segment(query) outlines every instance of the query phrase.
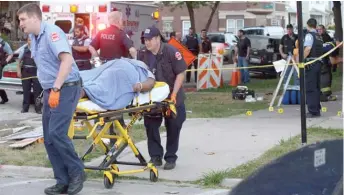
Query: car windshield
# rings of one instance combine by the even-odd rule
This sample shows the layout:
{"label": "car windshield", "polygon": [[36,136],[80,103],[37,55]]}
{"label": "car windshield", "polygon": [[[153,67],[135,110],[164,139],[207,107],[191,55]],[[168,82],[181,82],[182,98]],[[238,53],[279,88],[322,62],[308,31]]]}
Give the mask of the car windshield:
{"label": "car windshield", "polygon": [[238,42],[239,40],[239,39],[236,35],[230,34],[228,34],[227,37],[228,41],[231,42]]}
{"label": "car windshield", "polygon": [[210,41],[214,43],[214,42],[219,43],[225,43],[225,38],[223,34],[208,34],[208,36],[210,40]]}

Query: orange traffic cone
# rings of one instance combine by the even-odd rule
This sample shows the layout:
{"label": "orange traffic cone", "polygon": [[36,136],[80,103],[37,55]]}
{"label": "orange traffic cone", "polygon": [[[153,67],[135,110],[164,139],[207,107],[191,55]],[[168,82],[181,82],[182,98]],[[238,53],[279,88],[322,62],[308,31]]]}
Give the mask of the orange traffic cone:
{"label": "orange traffic cone", "polygon": [[237,65],[235,62],[235,69],[232,71],[231,76],[231,80],[229,84],[229,85],[234,87],[238,85],[239,83],[240,85],[240,80],[241,76],[240,75],[240,71],[239,71],[236,69]]}

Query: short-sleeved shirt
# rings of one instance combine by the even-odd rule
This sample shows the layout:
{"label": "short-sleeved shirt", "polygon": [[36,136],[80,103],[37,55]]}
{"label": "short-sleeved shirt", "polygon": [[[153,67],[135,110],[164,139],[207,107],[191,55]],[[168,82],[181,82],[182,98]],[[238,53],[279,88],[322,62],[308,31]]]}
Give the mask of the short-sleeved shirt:
{"label": "short-sleeved shirt", "polygon": [[239,39],[239,42],[237,43],[238,51],[238,56],[241,57],[246,57],[247,55],[247,48],[250,47],[251,47],[251,43],[249,39],[246,37],[243,39]]}
{"label": "short-sleeved shirt", "polygon": [[95,48],[95,50],[101,49],[100,50],[100,58],[103,59],[107,59],[107,60],[119,58],[127,55],[130,48],[133,47],[133,43],[128,37],[126,33],[122,30],[115,26],[111,25],[111,26],[99,32],[96,36],[92,41],[90,45]]}
{"label": "short-sleeved shirt", "polygon": [[[28,47],[27,45],[26,47],[24,47],[23,46],[19,52],[18,59],[21,60],[23,58],[25,50],[25,48]],[[30,47],[29,48],[30,50]]]}
{"label": "short-sleeved shirt", "polygon": [[[196,36],[198,43],[198,44],[202,43],[202,41],[199,35],[198,37],[195,33],[193,36]],[[185,46],[187,42],[187,36],[191,36],[190,35],[186,35],[183,39],[182,42]]]}
{"label": "short-sleeved shirt", "polygon": [[[280,42],[280,43],[284,48],[285,46],[288,53],[286,53],[284,54],[292,53],[294,48],[295,48],[295,43],[298,37],[296,36],[298,35],[292,34],[292,36],[290,36],[287,34],[285,34],[282,38]],[[285,49],[282,50],[285,51]]]}
{"label": "short-sleeved shirt", "polygon": [[[12,55],[13,53],[13,52],[9,44],[5,41],[4,40],[4,44],[3,48],[4,52],[8,55]],[[1,39],[0,37],[0,44],[3,40],[2,37]],[[0,46],[1,48],[1,43]]]}
{"label": "short-sleeved shirt", "polygon": [[[307,33],[305,37],[304,43],[304,47],[312,47],[314,40],[313,41],[313,36],[309,33]],[[314,29],[311,29],[313,30],[310,30],[310,32],[316,32],[314,33],[318,32]]]}
{"label": "short-sleeved shirt", "polygon": [[[59,71],[61,62],[59,58],[59,53],[68,53],[72,55],[71,47],[69,45],[67,37],[63,31],[59,27],[55,25],[42,22],[40,26],[40,32],[38,36],[31,34],[29,35],[31,39],[31,54],[36,64],[37,68],[37,76],[41,85],[44,90],[53,88],[56,79]],[[74,82],[80,80],[79,70],[74,60],[73,61],[71,71],[64,82]]]}
{"label": "short-sleeved shirt", "polygon": [[[169,44],[161,42],[161,47],[157,54],[155,55],[144,47],[143,49],[139,51],[138,55],[138,59],[146,63],[150,70],[156,77],[156,81],[164,81],[168,83],[170,87],[171,92],[173,91],[175,79],[178,74],[185,72],[187,66],[180,52],[176,48]],[[177,98],[177,106],[184,101],[185,94],[182,88],[178,91]],[[164,75],[165,79],[160,78],[160,75]],[[163,73],[158,73],[159,70],[163,71]]]}

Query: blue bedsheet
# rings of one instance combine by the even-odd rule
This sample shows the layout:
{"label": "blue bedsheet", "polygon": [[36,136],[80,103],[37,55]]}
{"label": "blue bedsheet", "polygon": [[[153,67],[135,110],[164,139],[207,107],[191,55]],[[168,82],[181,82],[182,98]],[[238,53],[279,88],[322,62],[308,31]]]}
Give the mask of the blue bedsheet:
{"label": "blue bedsheet", "polygon": [[137,94],[133,90],[133,85],[139,82],[143,82],[149,78],[154,78],[154,76],[148,69],[145,63],[141,61],[130,59],[124,58],[109,61],[99,67],[89,70],[83,71],[79,71],[83,81],[83,88],[89,99],[104,109],[111,110],[122,109],[129,105],[130,103]]}

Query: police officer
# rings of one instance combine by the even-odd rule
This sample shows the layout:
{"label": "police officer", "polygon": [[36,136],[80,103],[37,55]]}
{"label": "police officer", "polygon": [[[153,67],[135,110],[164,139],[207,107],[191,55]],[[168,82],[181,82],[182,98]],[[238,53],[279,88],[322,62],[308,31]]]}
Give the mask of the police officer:
{"label": "police officer", "polygon": [[[92,56],[98,57],[104,62],[115,59],[123,57],[127,57],[128,50],[132,58],[136,59],[137,55],[137,52],[133,45],[133,43],[130,39],[122,29],[123,22],[122,13],[118,11],[114,11],[108,14],[108,20],[111,26],[99,32],[96,36],[92,41],[89,47],[90,53],[91,51]],[[100,53],[98,56],[97,50],[100,49]]]}
{"label": "police officer", "polygon": [[75,37],[72,46],[72,53],[76,63],[80,71],[92,69],[92,66],[90,62],[91,56],[92,58],[90,51],[89,53],[88,46],[90,45],[91,41],[85,34],[83,26],[76,26],[74,30]]}
{"label": "police officer", "polygon": [[[3,67],[9,63],[13,56],[13,52],[9,44],[2,39],[1,36],[1,28],[0,31],[0,80],[2,76],[2,71]],[[9,101],[6,93],[5,90],[1,89],[0,90],[0,95],[1,99],[0,104],[4,104]]]}
{"label": "police officer", "polygon": [[[283,59],[287,60],[288,56],[291,56],[295,47],[295,43],[297,39],[297,35],[294,34],[293,30],[293,26],[290,24],[288,24],[287,27],[287,34],[284,35],[281,39],[281,41],[279,47],[279,51]],[[283,78],[283,83],[285,83],[291,70],[292,70],[293,66],[288,66],[286,71],[284,79]],[[293,75],[294,81],[294,85],[299,85],[299,81],[298,76],[296,71],[294,71]]]}
{"label": "police officer", "polygon": [[[320,96],[321,92],[320,89],[320,85],[321,67],[322,63],[320,61],[316,61],[310,64],[305,67],[306,97],[306,101],[308,106],[308,110],[307,117],[309,118],[316,117],[320,117],[320,111],[321,107],[320,102]],[[322,37],[318,34],[316,30],[317,22],[313,17],[307,21],[307,28],[308,32],[305,37],[304,46],[304,54],[305,62],[311,61],[319,57],[323,54],[323,42]]]}
{"label": "police officer", "polygon": [[[183,39],[183,43],[197,58],[201,48],[201,40],[194,31],[194,30],[191,26],[189,29],[189,34],[185,36],[185,38]],[[189,83],[191,79],[191,72],[189,71],[186,74],[186,82]],[[193,63],[194,68],[197,69],[198,65],[198,60],[196,59]],[[197,84],[197,71],[194,71],[195,77],[195,81]],[[191,64],[188,68],[189,69],[187,70],[191,70],[192,66]]]}
{"label": "police officer", "polygon": [[24,32],[30,34],[32,55],[37,67],[37,75],[44,91],[43,115],[42,120],[43,128],[44,142],[50,161],[52,165],[57,184],[45,189],[45,194],[60,194],[65,193],[72,194],[76,194],[82,190],[85,179],[85,175],[83,163],[79,158],[75,151],[72,141],[68,136],[68,129],[77,105],[81,89],[81,84],[79,72],[76,64],[72,56],[72,52],[65,33],[56,25],[46,23],[42,21],[42,12],[37,4],[30,3],[25,5],[18,10],[18,17],[20,22],[20,26]]}
{"label": "police officer", "polygon": [[[176,103],[177,117],[175,118],[165,117],[165,126],[167,130],[167,137],[166,152],[164,156],[165,162],[164,169],[169,170],[175,168],[176,164],[177,156],[176,154],[178,149],[180,132],[183,124],[186,118],[186,114],[184,102],[185,95],[182,86],[184,79],[184,73],[187,67],[180,52],[174,47],[166,43],[162,42],[160,32],[155,26],[145,29],[144,38],[146,47],[139,51],[138,59],[146,63],[155,76],[157,81],[162,81],[167,83],[170,87],[170,91],[169,98]],[[161,114],[154,116],[144,116],[144,123],[148,139],[148,146],[149,154],[151,158],[151,162],[158,166],[162,166],[163,148],[161,145],[161,141],[159,131],[162,121],[162,115]]]}
{"label": "police officer", "polygon": [[[27,37],[27,46],[23,48],[20,52],[18,57],[19,61],[17,65],[17,73],[18,77],[22,79],[23,97],[22,113],[24,113],[28,112],[30,106],[31,98],[31,88],[33,88],[34,100],[38,98],[42,91],[43,90],[37,78],[36,79],[37,73],[37,68],[35,62],[31,57],[31,52],[30,48],[31,42],[30,36],[28,39]],[[35,105],[35,109],[36,113],[41,114],[41,106],[36,104]]]}
{"label": "police officer", "polygon": [[207,37],[207,33],[206,29],[202,29],[201,33],[202,47],[201,46],[202,50],[201,52],[204,53],[212,53],[212,47],[211,43],[212,44],[208,36]]}

